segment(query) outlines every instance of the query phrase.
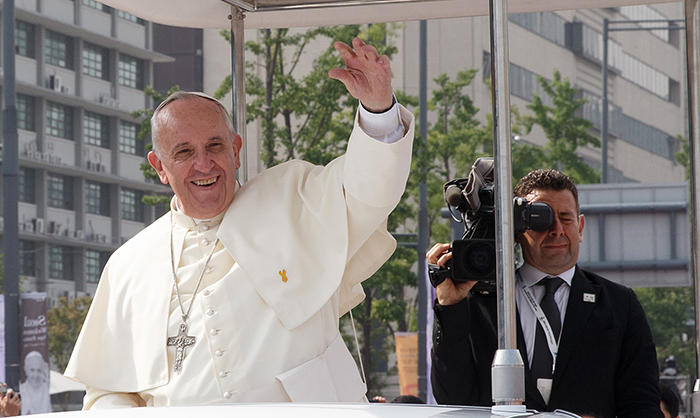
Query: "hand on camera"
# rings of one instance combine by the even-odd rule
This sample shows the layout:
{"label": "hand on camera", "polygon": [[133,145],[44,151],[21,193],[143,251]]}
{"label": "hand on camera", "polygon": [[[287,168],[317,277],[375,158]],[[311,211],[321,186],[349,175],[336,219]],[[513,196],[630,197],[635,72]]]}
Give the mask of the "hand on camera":
{"label": "hand on camera", "polygon": [[[454,282],[451,278],[447,278],[436,287],[436,295],[439,304],[444,306],[456,304],[464,299],[469,293],[469,292],[477,282],[476,281],[458,282]],[[444,268],[446,262],[452,258],[452,254],[450,250],[450,243],[445,244],[439,243],[433,246],[426,254],[426,259],[429,264],[436,264]]]}

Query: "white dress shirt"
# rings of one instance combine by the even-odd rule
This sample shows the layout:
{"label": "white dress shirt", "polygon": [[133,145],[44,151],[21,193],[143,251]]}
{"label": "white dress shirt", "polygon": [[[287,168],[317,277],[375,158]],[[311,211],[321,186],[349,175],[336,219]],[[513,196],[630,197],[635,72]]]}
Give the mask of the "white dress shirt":
{"label": "white dress shirt", "polygon": [[535,339],[537,323],[537,319],[533,311],[524,296],[521,287],[526,286],[532,293],[534,297],[539,303],[544,295],[545,291],[544,286],[537,286],[537,283],[542,279],[549,276],[554,277],[559,277],[566,283],[558,288],[555,294],[555,300],[559,308],[561,316],[562,330],[564,326],[564,320],[572,281],[575,270],[575,266],[568,270],[556,276],[549,275],[525,263],[518,271],[516,279],[516,303],[524,336],[529,365],[531,365],[534,351]]}

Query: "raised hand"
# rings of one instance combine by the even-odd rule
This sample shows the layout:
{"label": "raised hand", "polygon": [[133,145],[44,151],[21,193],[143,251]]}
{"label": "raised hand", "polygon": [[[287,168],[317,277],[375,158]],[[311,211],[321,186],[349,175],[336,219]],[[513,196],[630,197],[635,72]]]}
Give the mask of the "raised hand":
{"label": "raised hand", "polygon": [[393,95],[391,85],[391,71],[389,59],[386,55],[379,56],[375,47],[365,44],[359,37],[352,40],[352,48],[343,42],[336,42],[334,46],[344,60],[346,69],[334,68],[329,71],[329,77],[341,81],[352,96],[360,100],[363,106],[371,112],[382,112],[388,110],[393,104]]}
{"label": "raised hand", "polygon": [[[9,388],[4,396],[1,392],[0,395],[0,412],[2,415],[7,417],[19,415],[21,404],[20,398],[18,394],[14,393],[13,389]],[[4,383],[1,385],[6,386],[6,384]]]}

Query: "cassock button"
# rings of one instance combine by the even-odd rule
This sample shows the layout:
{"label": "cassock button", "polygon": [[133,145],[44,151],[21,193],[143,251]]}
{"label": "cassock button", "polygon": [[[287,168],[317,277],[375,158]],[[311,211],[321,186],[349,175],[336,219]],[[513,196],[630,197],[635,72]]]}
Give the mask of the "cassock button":
{"label": "cassock button", "polygon": [[203,291],[203,295],[206,296],[210,295],[211,294],[211,290],[210,289],[206,289]]}
{"label": "cassock button", "polygon": [[207,315],[210,316],[214,315],[215,311],[212,309],[208,309],[206,312]]}
{"label": "cassock button", "polygon": [[210,227],[208,224],[203,224],[202,226],[202,230],[207,231],[211,228]]}
{"label": "cassock button", "polygon": [[210,335],[213,335],[214,336],[218,334],[218,330],[216,329],[210,329]]}
{"label": "cassock button", "polygon": [[227,392],[229,391],[226,392],[223,394],[224,398],[228,399],[232,396],[231,392]]}
{"label": "cassock button", "polygon": [[221,356],[223,355],[223,351],[221,350],[216,350],[215,353],[216,356]]}
{"label": "cassock button", "polygon": [[227,373],[223,371],[222,371],[220,372],[219,373],[219,377],[223,378],[226,377]]}
{"label": "cassock button", "polygon": [[200,242],[205,246],[207,246],[212,242],[209,239],[205,238]]}

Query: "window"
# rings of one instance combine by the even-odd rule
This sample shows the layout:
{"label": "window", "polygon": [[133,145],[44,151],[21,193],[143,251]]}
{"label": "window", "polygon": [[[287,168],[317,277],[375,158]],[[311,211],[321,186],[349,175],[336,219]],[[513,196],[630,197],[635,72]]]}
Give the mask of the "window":
{"label": "window", "polygon": [[35,170],[30,168],[20,167],[19,170],[19,201],[27,203],[35,203],[35,197],[34,193],[35,189]]}
{"label": "window", "polygon": [[139,139],[138,136],[140,129],[139,125],[122,121],[119,126],[119,148],[121,152],[140,156],[144,156],[144,144],[143,140]]}
{"label": "window", "polygon": [[137,89],[143,89],[143,61],[125,54],[120,54],[118,68],[118,81],[120,85]]}
{"label": "window", "polygon": [[120,193],[121,215],[121,219],[142,222],[143,220],[143,206],[142,202],[143,192],[131,189],[123,188]]}
{"label": "window", "polygon": [[110,10],[109,7],[99,2],[92,0],[82,0],[83,5],[85,5],[91,8],[109,13]]}
{"label": "window", "polygon": [[97,251],[87,250],[85,254],[86,267],[86,283],[98,283],[103,269],[106,263],[106,253],[99,252]]}
{"label": "window", "polygon": [[136,16],[126,12],[119,10],[117,12],[117,16],[122,19],[143,25],[145,25],[145,21],[143,19],[139,18]]}
{"label": "window", "polygon": [[72,178],[52,173],[47,173],[47,205],[51,207],[73,210],[73,195]]}
{"label": "window", "polygon": [[515,23],[533,32],[538,34],[555,43],[564,46],[565,44],[565,20],[552,12],[538,12],[532,13],[511,14],[508,16],[510,21]]}
{"label": "window", "polygon": [[108,126],[109,120],[107,116],[85,111],[85,114],[83,126],[84,143],[99,146],[105,148],[109,148]]}
{"label": "window", "polygon": [[34,26],[26,22],[19,20],[15,20],[15,44],[16,54],[30,58],[35,58],[34,39]]}
{"label": "window", "polygon": [[46,124],[45,133],[54,136],[66,139],[73,140],[73,108],[57,103],[51,102],[47,102],[46,117]]}
{"label": "window", "polygon": [[82,56],[83,74],[98,78],[105,80],[109,80],[109,50],[105,48],[89,43],[85,42],[83,46]]}
{"label": "window", "polygon": [[24,240],[19,240],[19,274],[23,276],[36,276],[35,259],[35,246],[33,242]]}
{"label": "window", "polygon": [[73,64],[72,60],[73,56],[73,47],[72,38],[56,32],[47,29],[45,37],[45,55],[46,63],[60,67],[71,69],[73,68]]}
{"label": "window", "polygon": [[72,269],[73,265],[71,252],[69,248],[64,246],[56,246],[49,248],[49,277],[51,278],[63,280],[73,280],[73,273]]}
{"label": "window", "polygon": [[30,131],[35,131],[35,104],[34,97],[21,94],[17,94],[16,97],[17,121],[17,128]]}
{"label": "window", "polygon": [[85,196],[86,212],[88,213],[106,216],[109,216],[109,186],[106,184],[90,181],[86,181],[85,186]]}

